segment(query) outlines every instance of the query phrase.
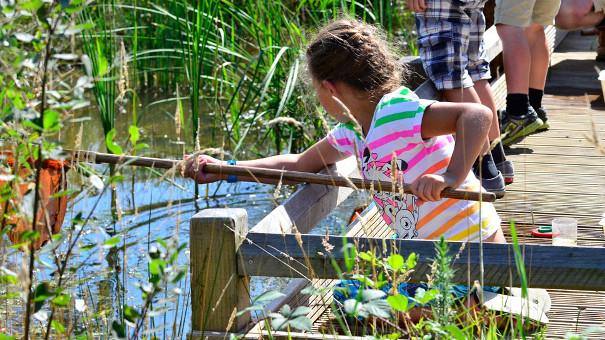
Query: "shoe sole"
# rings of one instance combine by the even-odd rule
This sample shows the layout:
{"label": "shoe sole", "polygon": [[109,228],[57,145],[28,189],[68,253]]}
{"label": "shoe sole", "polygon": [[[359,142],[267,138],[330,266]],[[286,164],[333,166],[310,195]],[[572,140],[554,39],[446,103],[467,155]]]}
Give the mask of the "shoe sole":
{"label": "shoe sole", "polygon": [[543,126],[542,126],[535,131],[532,135],[535,134],[541,133],[549,130],[550,129],[550,125],[546,122],[544,122]]}
{"label": "shoe sole", "polygon": [[514,135],[506,136],[502,141],[503,145],[508,146],[519,143],[524,140],[528,136],[537,133],[536,131],[543,127],[545,124],[539,119],[524,127]]}
{"label": "shoe sole", "polygon": [[504,177],[505,185],[509,185],[513,183],[514,181],[515,180],[511,177]]}

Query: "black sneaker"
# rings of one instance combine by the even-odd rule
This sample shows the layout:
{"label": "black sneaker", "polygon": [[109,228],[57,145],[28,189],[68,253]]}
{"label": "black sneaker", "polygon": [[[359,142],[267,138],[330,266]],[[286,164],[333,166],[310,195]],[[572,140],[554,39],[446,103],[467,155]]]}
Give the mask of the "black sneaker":
{"label": "black sneaker", "polygon": [[502,142],[504,146],[509,146],[520,142],[528,136],[535,133],[540,129],[543,129],[544,123],[530,106],[527,113],[521,116],[512,116],[503,111],[501,123]]}

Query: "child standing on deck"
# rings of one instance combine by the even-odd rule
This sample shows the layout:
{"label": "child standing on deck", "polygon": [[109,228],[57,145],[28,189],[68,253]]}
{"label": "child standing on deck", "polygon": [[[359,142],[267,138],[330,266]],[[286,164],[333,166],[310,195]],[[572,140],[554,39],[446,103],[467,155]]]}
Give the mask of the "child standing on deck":
{"label": "child standing on deck", "polygon": [[502,41],[504,62],[507,87],[506,110],[503,114],[502,129],[505,134],[503,141],[506,146],[521,142],[525,137],[548,129],[547,112],[542,106],[542,101],[550,57],[544,27],[552,24],[560,6],[562,0],[496,0],[495,22],[497,31]]}
{"label": "child standing on deck", "polygon": [[[478,103],[446,103],[420,99],[410,90],[402,85],[402,68],[375,27],[352,20],[339,20],[322,29],[308,47],[306,53],[308,70],[319,101],[327,113],[340,122],[330,133],[303,153],[280,155],[255,160],[237,161],[238,165],[312,172],[316,172],[327,166],[352,155],[360,160],[363,178],[377,180],[390,180],[394,178],[410,183],[415,195],[386,193],[375,193],[374,200],[386,223],[402,238],[438,239],[441,235],[450,240],[484,240],[494,242],[505,242],[500,226],[500,220],[492,204],[440,198],[441,191],[448,187],[478,191],[481,185],[470,169],[485,143],[493,115],[490,109]],[[205,155],[187,159],[186,174],[202,184],[222,179],[219,175],[203,173],[204,164],[222,162]],[[456,134],[456,143],[451,134]]]}
{"label": "child standing on deck", "polygon": [[408,7],[415,13],[418,36],[418,46],[423,66],[427,75],[442,94],[444,99],[451,102],[471,102],[485,104],[492,112],[493,118],[482,153],[481,165],[478,158],[473,167],[474,173],[481,178],[482,185],[489,191],[503,195],[505,184],[513,183],[514,173],[512,162],[507,159],[501,141],[489,152],[490,143],[501,136],[495,102],[489,82],[491,75],[484,45],[485,18],[482,10],[487,0],[455,0],[451,1],[439,0],[407,0]]}

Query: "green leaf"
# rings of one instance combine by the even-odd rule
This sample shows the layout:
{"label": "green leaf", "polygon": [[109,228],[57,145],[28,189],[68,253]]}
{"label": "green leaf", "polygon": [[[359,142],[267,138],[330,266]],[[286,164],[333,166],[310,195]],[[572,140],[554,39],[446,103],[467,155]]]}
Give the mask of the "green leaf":
{"label": "green leaf", "polygon": [[298,306],[291,314],[291,318],[299,317],[300,316],[304,316],[311,312],[311,310],[309,307],[305,306]]}
{"label": "green leaf", "polygon": [[455,325],[449,325],[444,327],[444,330],[448,332],[451,337],[457,340],[466,340],[467,338],[461,330]]}
{"label": "green leaf", "polygon": [[37,285],[34,291],[34,313],[39,311],[44,304],[45,301],[54,295],[54,292],[51,291],[47,282],[43,282]]}
{"label": "green leaf", "polygon": [[10,336],[3,333],[0,333],[0,340],[15,340],[18,339],[14,336]]}
{"label": "green leaf", "polygon": [[22,0],[18,2],[20,7],[23,9],[28,10],[33,12],[38,10],[43,5],[43,1],[41,0]]}
{"label": "green leaf", "polygon": [[356,274],[351,276],[351,279],[361,281],[361,283],[367,286],[371,287],[375,287],[375,285],[374,281],[367,277],[367,276],[359,274]]}
{"label": "green leaf", "polygon": [[374,256],[368,252],[360,252],[358,255],[360,259],[364,260],[364,261],[372,263],[374,259]]}
{"label": "green leaf", "polygon": [[272,319],[271,323],[271,327],[275,330],[280,330],[284,328],[287,324],[287,319],[283,317],[276,317]]}
{"label": "green leaf", "polygon": [[52,320],[51,325],[54,330],[58,333],[63,334],[65,333],[65,329],[64,325],[60,322],[56,320]]}
{"label": "green leaf", "polygon": [[60,127],[60,115],[57,111],[48,109],[50,110],[45,110],[43,122],[43,127],[45,131],[50,132],[58,130]]}
{"label": "green leaf", "polygon": [[390,310],[390,306],[386,300],[382,299],[376,299],[364,304],[364,308],[368,314],[387,319],[391,317]]}
{"label": "green leaf", "polygon": [[388,257],[387,261],[389,265],[392,269],[396,271],[401,269],[402,267],[403,269],[404,261],[404,260],[402,256],[398,254],[393,254]]}
{"label": "green leaf", "polygon": [[0,283],[3,284],[13,284],[13,285],[17,284],[17,279],[15,275],[3,275],[1,276],[0,277]]}
{"label": "green leaf", "polygon": [[393,308],[393,310],[400,312],[407,312],[408,308],[408,304],[409,302],[407,297],[403,295],[399,294],[397,295],[387,297],[387,301],[389,305]]}
{"label": "green leaf", "polygon": [[111,248],[115,246],[121,242],[121,237],[119,236],[115,236],[105,241],[104,242],[104,248]]}
{"label": "green leaf", "polygon": [[149,267],[150,273],[154,275],[158,275],[162,273],[163,272],[162,268],[164,268],[166,263],[165,262],[164,260],[157,258],[159,259],[154,259],[149,263]]}
{"label": "green leaf", "polygon": [[354,299],[347,299],[349,300],[345,300],[344,305],[343,303],[345,313],[349,315],[356,316],[367,317],[367,313],[364,311],[363,307],[363,303],[360,302]]}
{"label": "green leaf", "polygon": [[280,308],[280,313],[285,317],[289,318],[292,312],[290,307],[287,303]]}
{"label": "green leaf", "polygon": [[106,146],[109,152],[110,152],[117,155],[121,155],[123,152],[122,148],[117,144],[113,141],[117,133],[114,127],[106,136]]}
{"label": "green leaf", "polygon": [[415,267],[417,263],[417,256],[415,253],[411,253],[408,257],[406,261],[406,266],[408,270],[415,268]]}
{"label": "green leaf", "polygon": [[148,149],[149,147],[149,145],[145,143],[139,143],[134,146],[134,150],[137,151],[145,149]]}
{"label": "green leaf", "polygon": [[260,311],[264,310],[264,307],[260,305],[251,305],[253,306],[246,307],[246,308],[242,310],[237,312],[236,316],[241,316],[251,311]]}
{"label": "green leaf", "polygon": [[136,146],[138,141],[140,137],[140,135],[138,127],[134,125],[130,125],[129,128],[129,130],[130,140],[133,146]]}
{"label": "green leaf", "polygon": [[127,305],[124,308],[124,318],[130,322],[134,323],[136,320],[137,319],[141,317],[141,315],[138,310],[135,309]]}
{"label": "green leaf", "polygon": [[126,333],[125,326],[117,321],[114,320],[112,323],[112,329],[115,333],[115,335],[119,338],[124,338],[126,337]]}
{"label": "green leaf", "polygon": [[66,306],[69,304],[70,300],[70,296],[66,294],[61,294],[63,295],[59,295],[56,297],[51,301],[54,305],[61,306]]}
{"label": "green leaf", "polygon": [[93,249],[98,245],[96,243],[94,244],[91,243],[80,247],[79,249],[82,251],[85,251]]}
{"label": "green leaf", "polygon": [[271,290],[263,293],[257,297],[252,301],[252,304],[260,304],[272,301],[278,298],[285,296],[284,294],[276,290]]}
{"label": "green leaf", "polygon": [[424,305],[433,300],[439,295],[439,291],[436,289],[431,289],[427,291],[421,288],[417,289],[415,298],[420,304]]}
{"label": "green leaf", "polygon": [[288,322],[289,326],[296,329],[306,331],[311,331],[312,326],[312,322],[308,317],[304,316],[301,316],[289,321]]}

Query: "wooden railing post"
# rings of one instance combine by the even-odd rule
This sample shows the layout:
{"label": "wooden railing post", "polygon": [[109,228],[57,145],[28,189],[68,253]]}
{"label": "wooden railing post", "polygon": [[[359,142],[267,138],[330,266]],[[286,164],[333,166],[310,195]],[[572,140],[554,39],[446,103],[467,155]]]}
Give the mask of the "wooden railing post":
{"label": "wooden railing post", "polygon": [[192,310],[192,331],[196,333],[213,332],[235,332],[244,328],[250,320],[249,313],[239,317],[235,317],[235,313],[249,306],[250,301],[247,277],[238,276],[237,269],[237,251],[248,233],[247,214],[244,209],[205,209],[191,217],[190,235],[191,300]]}

